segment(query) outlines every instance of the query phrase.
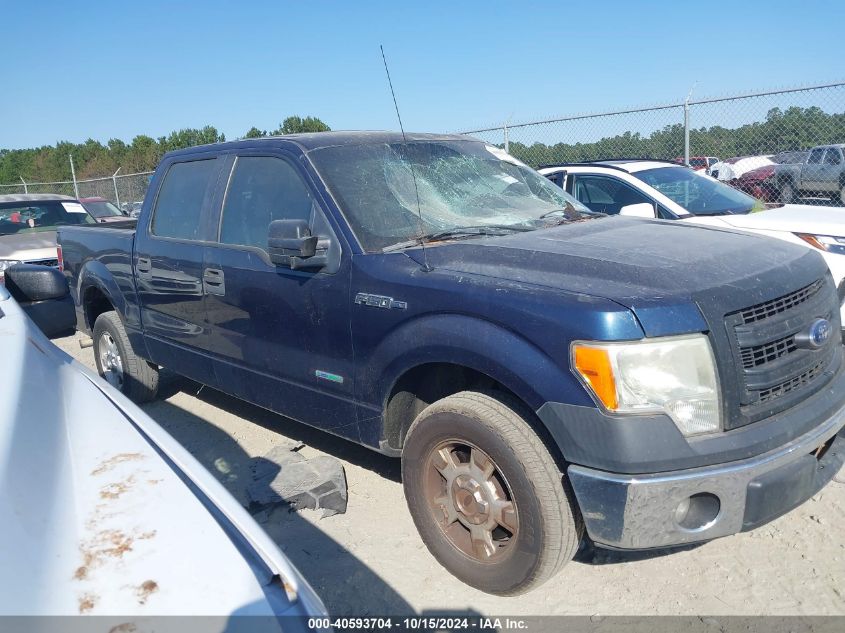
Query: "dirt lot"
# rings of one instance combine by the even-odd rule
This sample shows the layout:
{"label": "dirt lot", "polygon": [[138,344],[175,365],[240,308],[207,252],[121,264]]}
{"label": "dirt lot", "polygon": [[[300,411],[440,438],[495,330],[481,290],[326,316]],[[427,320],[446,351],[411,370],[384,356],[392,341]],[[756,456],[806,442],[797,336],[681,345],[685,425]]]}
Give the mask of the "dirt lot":
{"label": "dirt lot", "polygon": [[[162,399],[143,408],[201,461],[242,502],[250,475],[249,460],[290,439],[304,442],[303,455],[331,454],[344,462],[349,488],[349,504],[346,514],[321,519],[319,513],[278,511],[257,517],[316,589],[333,615],[395,615],[417,613],[476,613],[484,615],[535,615],[558,614],[599,615],[671,615],[845,614],[845,469],[823,492],[793,512],[762,529],[679,551],[623,555],[600,550],[585,550],[553,580],[530,594],[514,598],[497,598],[474,590],[448,575],[428,553],[417,535],[403,500],[398,462],[187,381],[170,379],[163,389]],[[93,366],[93,352],[79,348],[75,336],[57,340],[58,345],[87,365]]]}

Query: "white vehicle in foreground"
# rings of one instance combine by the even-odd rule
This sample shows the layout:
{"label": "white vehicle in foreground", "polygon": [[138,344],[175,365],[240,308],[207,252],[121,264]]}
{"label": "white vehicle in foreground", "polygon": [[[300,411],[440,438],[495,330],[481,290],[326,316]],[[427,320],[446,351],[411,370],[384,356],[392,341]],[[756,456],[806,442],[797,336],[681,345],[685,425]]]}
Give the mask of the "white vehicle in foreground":
{"label": "white vehicle in foreground", "polygon": [[[600,162],[545,166],[538,171],[596,212],[692,222],[698,224],[761,234],[813,248],[822,254],[839,289],[840,298],[845,300],[845,209],[840,208],[790,204],[766,211],[758,200],[736,189],[691,169],[670,162],[639,160],[610,160]],[[845,306],[840,313],[845,321]]]}
{"label": "white vehicle in foreground", "polygon": [[[49,321],[52,330],[61,331],[57,319],[72,325],[74,314],[60,309],[68,287],[60,270],[38,266],[15,266],[7,271],[5,286],[0,284],[0,374],[4,379],[0,400],[0,572],[0,616],[99,614],[98,630],[159,630],[170,621],[179,629],[186,623],[176,618],[144,623],[146,617],[168,615],[219,616],[203,619],[204,630],[225,630],[237,616],[267,616],[249,622],[289,630],[307,630],[307,618],[327,615],[322,602],[284,554],[223,486],[180,444],[123,395],[51,343],[30,318]],[[58,300],[59,309],[44,311],[43,306]]]}

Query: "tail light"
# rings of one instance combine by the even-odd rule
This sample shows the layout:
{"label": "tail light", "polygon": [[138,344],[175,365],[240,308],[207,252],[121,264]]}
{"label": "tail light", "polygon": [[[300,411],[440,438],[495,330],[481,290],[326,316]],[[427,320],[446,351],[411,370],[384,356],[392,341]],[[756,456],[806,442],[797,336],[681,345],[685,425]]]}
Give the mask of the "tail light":
{"label": "tail light", "polygon": [[61,245],[57,245],[57,256],[58,266],[57,266],[60,271],[64,271],[63,262],[63,256],[62,249]]}

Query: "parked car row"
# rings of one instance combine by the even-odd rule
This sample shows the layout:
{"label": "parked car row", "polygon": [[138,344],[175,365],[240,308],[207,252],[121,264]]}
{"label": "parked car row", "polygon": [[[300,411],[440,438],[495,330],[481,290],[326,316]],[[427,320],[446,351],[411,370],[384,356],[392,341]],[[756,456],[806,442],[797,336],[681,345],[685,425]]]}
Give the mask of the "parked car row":
{"label": "parked car row", "polygon": [[835,204],[845,205],[845,144],[819,146],[807,151],[787,151],[774,155],[736,157],[714,164],[706,173],[767,203],[781,202],[788,204],[797,202],[802,198],[826,199]]}
{"label": "parked car row", "polygon": [[168,153],[153,175],[135,230],[117,223],[59,227],[63,269],[77,310],[77,328],[92,337],[98,372],[116,389],[138,402],[156,397],[161,367],[399,459],[409,511],[426,546],[449,572],[485,592],[518,595],[547,580],[573,556],[584,534],[598,546],[632,550],[688,544],[753,529],[798,506],[824,486],[845,460],[845,373],[840,333],[843,274],[821,255],[839,254],[840,232],[821,221],[807,224],[801,235],[775,221],[740,233],[733,224],[697,226],[689,216],[717,220],[747,217],[758,201],[705,175],[665,162],[622,161],[554,167],[539,174],[496,147],[460,135],[330,132],[221,143]]}

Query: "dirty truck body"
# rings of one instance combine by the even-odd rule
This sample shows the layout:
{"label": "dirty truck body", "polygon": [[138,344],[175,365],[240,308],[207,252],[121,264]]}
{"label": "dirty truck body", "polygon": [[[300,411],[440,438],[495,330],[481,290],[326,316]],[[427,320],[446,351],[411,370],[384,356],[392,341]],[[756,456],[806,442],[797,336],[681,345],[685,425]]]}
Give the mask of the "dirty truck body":
{"label": "dirty truck body", "polygon": [[104,227],[60,229],[63,264],[78,307],[78,328],[92,334],[99,370],[135,400],[154,397],[159,366],[389,455],[402,456],[406,498],[421,536],[437,559],[462,580],[492,593],[517,594],[547,579],[573,555],[584,530],[600,546],[627,549],[655,548],[706,540],[757,527],[799,505],[832,478],[845,458],[845,379],[836,288],[821,256],[781,241],[718,229],[595,214],[501,150],[464,137],[375,133],[324,133],[219,144],[168,154],[157,169],[135,230]]}

